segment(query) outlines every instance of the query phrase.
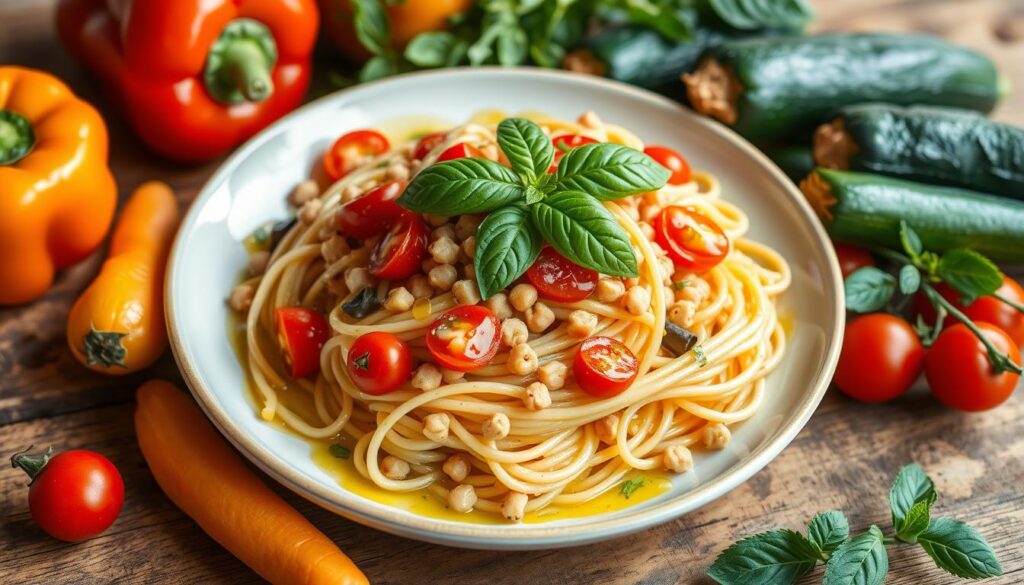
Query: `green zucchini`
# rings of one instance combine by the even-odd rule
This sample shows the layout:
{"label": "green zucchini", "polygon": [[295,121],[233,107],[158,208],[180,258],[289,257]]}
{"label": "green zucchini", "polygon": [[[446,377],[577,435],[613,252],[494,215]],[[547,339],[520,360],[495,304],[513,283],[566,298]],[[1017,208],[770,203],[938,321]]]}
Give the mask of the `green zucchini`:
{"label": "green zucchini", "polygon": [[776,148],[762,148],[766,155],[794,182],[798,183],[816,167],[811,148],[802,146],[788,146]]}
{"label": "green zucchini", "polygon": [[994,122],[973,111],[938,107],[917,107],[905,108],[883,104],[864,104],[842,108],[833,123],[822,125],[816,133],[814,154],[817,164],[825,167],[879,173],[933,183],[959,186],[1024,200],[1024,129]]}
{"label": "green zucchini", "polygon": [[932,37],[913,35],[877,34],[851,34],[793,38],[764,38],[729,41],[708,50],[695,73],[685,77],[690,102],[700,111],[723,121],[748,138],[755,140],[776,140],[810,132],[842,106],[874,101],[905,105],[919,104],[952,106],[987,112],[997,104],[1003,89],[997,68],[985,56]]}
{"label": "green zucchini", "polygon": [[940,252],[954,248],[969,248],[998,261],[1024,261],[1024,203],[957,188],[928,185],[879,175],[817,168],[799,185],[834,240],[868,246],[881,246],[900,251],[899,226],[904,219],[920,236],[925,249]]}

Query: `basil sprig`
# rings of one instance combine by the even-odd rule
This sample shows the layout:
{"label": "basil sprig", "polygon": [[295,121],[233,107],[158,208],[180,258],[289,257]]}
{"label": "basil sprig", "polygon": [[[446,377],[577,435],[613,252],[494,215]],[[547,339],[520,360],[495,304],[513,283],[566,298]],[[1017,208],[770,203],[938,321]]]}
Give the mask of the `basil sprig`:
{"label": "basil sprig", "polygon": [[721,585],[792,584],[820,563],[825,563],[823,585],[882,585],[889,570],[887,546],[918,544],[940,569],[960,578],[978,579],[1002,575],[1002,569],[991,547],[975,529],[963,522],[945,518],[929,519],[936,496],[933,482],[917,464],[911,464],[901,469],[890,490],[890,505],[895,535],[887,538],[879,527],[871,525],[868,530],[851,537],[845,514],[835,510],[817,514],[809,524],[807,537],[792,530],[774,530],[747,537],[732,545],[720,554],[708,570],[708,576]]}
{"label": "basil sprig", "polygon": [[511,169],[489,160],[480,158],[463,158],[431,165],[415,177],[398,200],[400,205],[417,212],[446,216],[490,212],[478,229],[474,266],[481,294],[484,299],[505,288],[523,274],[536,259],[544,242],[578,265],[612,276],[635,277],[639,271],[628,235],[601,202],[659,189],[667,182],[670,172],[643,153],[631,148],[609,143],[591,144],[571,150],[562,157],[553,176],[547,172],[555,157],[552,142],[536,123],[521,118],[507,118],[498,125],[497,136],[499,146],[510,163]]}

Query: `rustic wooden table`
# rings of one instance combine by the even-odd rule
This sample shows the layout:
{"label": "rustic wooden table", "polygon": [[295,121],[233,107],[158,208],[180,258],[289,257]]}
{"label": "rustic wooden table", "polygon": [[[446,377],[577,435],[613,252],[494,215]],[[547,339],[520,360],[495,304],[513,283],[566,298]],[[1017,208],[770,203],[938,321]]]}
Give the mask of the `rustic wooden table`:
{"label": "rustic wooden table", "polygon": [[[882,406],[859,405],[831,391],[807,427],[780,457],[734,492],[683,518],[631,537],[575,549],[509,553],[456,550],[394,537],[336,517],[277,487],[280,492],[343,548],[375,583],[603,584],[626,583],[660,584],[710,582],[702,575],[715,555],[737,538],[774,527],[801,527],[816,511],[834,508],[846,510],[855,529],[888,522],[887,486],[898,467],[911,461],[919,461],[938,483],[940,514],[971,520],[990,541],[1006,571],[999,583],[1024,583],[1024,397],[1019,393],[1002,407],[988,413],[965,415],[942,408],[920,388],[894,403]],[[29,518],[24,475],[14,470],[0,473],[0,583],[258,583],[257,576],[213,541],[168,501],[153,481],[136,446],[132,420],[134,390],[142,380],[157,376],[181,381],[169,355],[145,374],[111,379],[87,372],[72,359],[64,341],[64,323],[71,301],[99,267],[100,255],[62,274],[48,296],[29,306],[0,310],[0,455],[34,444],[98,450],[108,456],[122,472],[126,486],[125,507],[115,525],[104,535],[80,544],[63,544],[43,534]],[[1022,89],[995,113],[1001,120],[1024,123],[1024,0],[820,0],[818,30],[917,30],[942,35],[990,54]],[[0,62],[43,68],[58,75],[103,111],[112,133],[112,164],[122,196],[146,179],[164,179],[176,188],[184,207],[216,165],[180,166],[158,161],[131,136],[99,90],[59,46],[54,37],[51,0],[1,0],[0,5]],[[954,583],[918,551],[894,551],[889,584]],[[804,583],[821,582],[818,571]]]}

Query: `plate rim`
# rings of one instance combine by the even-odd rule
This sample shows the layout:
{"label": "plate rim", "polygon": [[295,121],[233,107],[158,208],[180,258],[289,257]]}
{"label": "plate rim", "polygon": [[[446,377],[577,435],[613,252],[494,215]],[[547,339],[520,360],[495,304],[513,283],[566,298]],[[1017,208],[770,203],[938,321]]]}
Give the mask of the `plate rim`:
{"label": "plate rim", "polygon": [[[827,390],[838,360],[843,335],[844,295],[837,257],[823,226],[802,194],[767,156],[728,127],[692,112],[669,98],[613,80],[578,73],[523,67],[464,67],[413,72],[336,91],[307,102],[254,135],[229,155],[201,186],[183,218],[168,257],[164,287],[165,320],[172,353],[182,377],[205,415],[225,438],[255,466],[293,492],[334,513],[385,532],[432,543],[461,547],[497,550],[524,550],[581,545],[623,536],[681,517],[732,491],[773,461],[806,425]],[[234,423],[186,357],[184,337],[178,326],[173,289],[175,269],[182,261],[183,235],[193,229],[203,204],[252,152],[301,114],[346,97],[416,78],[459,78],[482,74],[553,78],[630,96],[663,107],[668,106],[739,150],[765,169],[780,186],[814,235],[828,261],[824,292],[834,298],[831,317],[835,327],[825,335],[826,353],[815,374],[815,382],[783,424],[764,440],[733,468],[664,503],[643,509],[622,510],[617,517],[602,519],[602,514],[590,517],[592,521],[568,525],[530,524],[514,526],[459,523],[417,515],[397,508],[374,509],[366,499],[341,488],[329,490],[266,450]]]}

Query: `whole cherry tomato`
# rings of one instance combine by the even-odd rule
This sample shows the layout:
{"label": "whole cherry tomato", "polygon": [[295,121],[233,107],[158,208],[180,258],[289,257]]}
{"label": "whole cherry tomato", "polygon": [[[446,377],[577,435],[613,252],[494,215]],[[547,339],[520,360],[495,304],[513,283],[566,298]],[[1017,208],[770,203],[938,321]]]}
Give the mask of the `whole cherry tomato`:
{"label": "whole cherry tomato", "polygon": [[678,152],[670,148],[663,146],[649,146],[644,148],[644,153],[671,172],[668,183],[674,185],[680,185],[688,183],[692,177],[691,169],[687,160]]}
{"label": "whole cherry tomato", "polygon": [[410,213],[401,216],[390,230],[372,251],[369,263],[369,271],[373,276],[386,280],[399,280],[409,277],[418,270],[427,245],[428,231],[422,220]]}
{"label": "whole cherry tomato", "polygon": [[596,288],[599,276],[596,271],[582,267],[567,259],[551,247],[545,247],[526,273],[529,280],[541,296],[555,301],[571,303],[583,300],[590,296]]}
{"label": "whole cherry tomato", "polygon": [[100,534],[112,525],[122,508],[124,497],[124,485],[120,473],[108,459],[97,453],[85,450],[66,451],[53,456],[50,448],[44,455],[35,456],[22,452],[11,457],[12,465],[22,468],[32,479],[29,490],[29,508],[35,522],[47,533],[57,539],[72,542],[80,541]]}
{"label": "whole cherry tomato", "polygon": [[460,143],[452,146],[447,149],[437,158],[437,162],[442,162],[471,157],[482,158],[486,158],[486,155],[478,148],[472,145],[465,143]]}
{"label": "whole cherry tomato", "polygon": [[576,380],[582,390],[593,396],[603,398],[620,394],[632,384],[637,376],[639,365],[635,356],[628,346],[613,338],[601,336],[587,338],[579,347],[573,363],[573,372]]}
{"label": "whole cherry tomato", "polygon": [[846,244],[840,243],[834,243],[834,248],[837,255],[842,275],[845,278],[862,267],[875,266],[875,262],[870,253],[861,248]]}
{"label": "whole cherry tomato", "polygon": [[728,255],[730,248],[730,241],[722,229],[711,219],[692,206],[668,206],[654,219],[655,240],[670,256],[677,267],[697,272],[707,271],[717,265]]}
{"label": "whole cherry tomato", "polygon": [[348,353],[347,366],[349,375],[355,385],[365,393],[373,395],[385,395],[398,389],[411,377],[413,358],[408,346],[395,335],[387,332],[371,332],[359,336],[353,343]]}
{"label": "whole cherry tomato", "polygon": [[920,373],[925,354],[925,350],[913,329],[900,317],[883,313],[875,313],[857,317],[846,325],[840,357],[833,381],[839,389],[852,398],[867,402],[878,402],[890,400],[902,394],[910,388]]}
{"label": "whole cherry tomato", "polygon": [[390,144],[386,137],[373,130],[357,130],[343,135],[335,141],[333,145],[324,153],[323,164],[325,172],[332,181],[336,181],[343,177],[361,164],[365,158],[382,154],[390,150]]}
{"label": "whole cherry tomato", "polygon": [[331,328],[326,318],[318,312],[302,307],[281,307],[276,310],[278,339],[286,365],[288,364],[292,378],[304,378],[320,371],[320,351],[330,336]]}
{"label": "whole cherry tomato", "polygon": [[552,142],[554,149],[554,158],[548,170],[549,174],[555,172],[559,161],[566,153],[575,148],[589,144],[595,144],[599,142],[592,138],[581,135],[573,134],[566,134],[553,137]]}
{"label": "whole cherry tomato", "polygon": [[[960,303],[962,295],[944,283],[940,283],[934,287],[943,297],[959,309],[971,320],[987,322],[1000,328],[1019,346],[1024,345],[1024,314],[1012,306],[993,296],[985,296],[977,298],[969,305],[965,306]],[[1012,278],[1004,276],[1002,284],[996,293],[1019,304],[1024,304],[1024,288]],[[936,316],[935,310],[930,301],[922,293],[914,298],[914,310],[930,324],[934,323]],[[949,327],[958,322],[954,316],[947,316],[943,326]]]}
{"label": "whole cherry tomato", "polygon": [[385,232],[402,216],[411,212],[401,207],[395,202],[407,186],[407,182],[402,180],[390,180],[372,189],[361,196],[339,207],[337,213],[337,225],[343,235],[363,239],[376,236]]}
{"label": "whole cherry tomato", "polygon": [[424,136],[418,140],[414,149],[413,156],[414,160],[423,160],[432,151],[445,141],[447,137],[446,132],[436,132]]}
{"label": "whole cherry tomato", "polygon": [[432,323],[427,333],[427,346],[434,359],[439,365],[453,370],[467,372],[488,364],[496,354],[500,344],[501,328],[500,322],[493,312],[481,305],[470,305],[457,307],[448,311]]}
{"label": "whole cherry tomato", "polygon": [[[983,344],[965,324],[959,323],[947,328],[940,334],[930,349],[925,360],[925,375],[933,394],[946,405],[957,410],[973,412],[991,409],[1006,401],[1013,394],[1021,376],[1011,372],[994,373],[988,358],[988,354]],[[984,322],[974,323],[1000,352],[1007,353],[1016,364],[1021,364],[1019,348],[1002,329]]]}

